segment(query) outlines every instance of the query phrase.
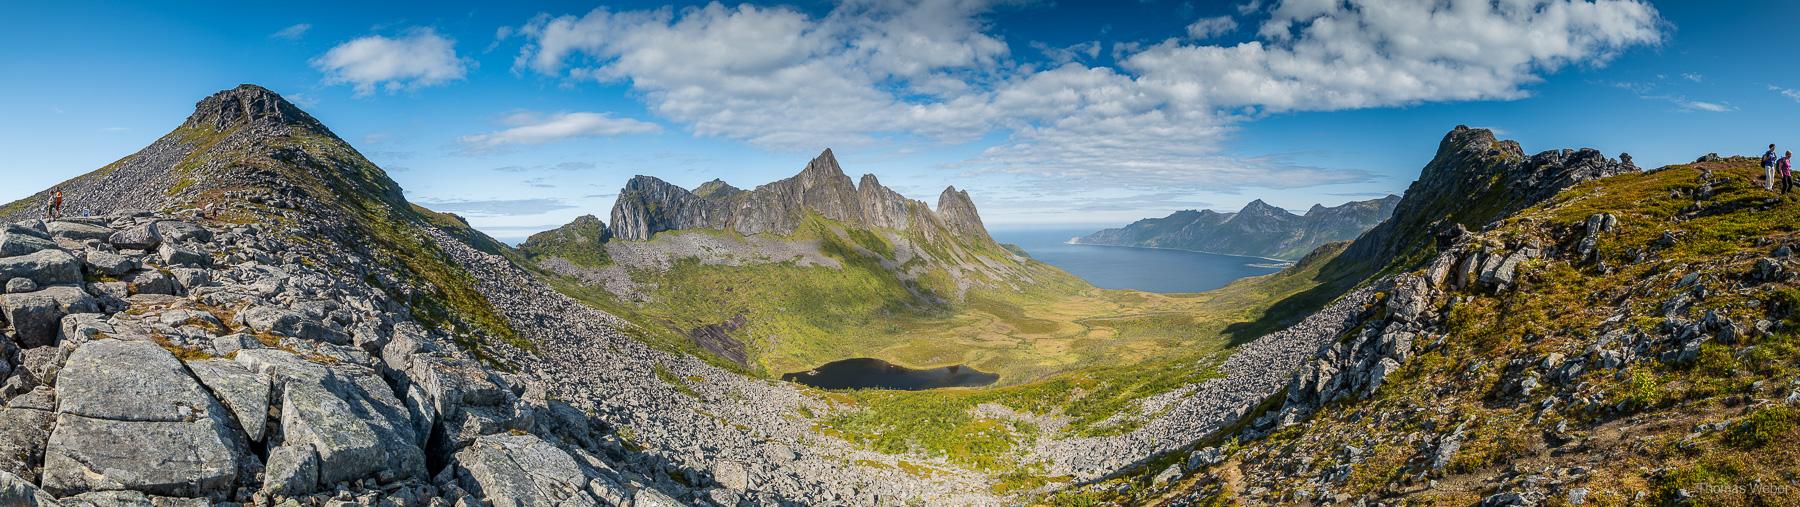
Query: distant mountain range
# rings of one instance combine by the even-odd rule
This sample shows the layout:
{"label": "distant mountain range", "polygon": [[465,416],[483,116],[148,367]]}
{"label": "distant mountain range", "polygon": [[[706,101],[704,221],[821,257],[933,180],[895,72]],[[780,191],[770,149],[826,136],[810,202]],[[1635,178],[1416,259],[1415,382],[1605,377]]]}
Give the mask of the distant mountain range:
{"label": "distant mountain range", "polygon": [[1323,244],[1353,239],[1390,217],[1402,197],[1389,195],[1379,199],[1349,202],[1332,208],[1316,204],[1303,215],[1297,215],[1259,200],[1253,201],[1236,213],[1223,213],[1210,210],[1183,210],[1162,218],[1143,219],[1122,228],[1107,229],[1074,239],[1073,243],[1082,244],[1166,248],[1283,259],[1299,259]]}

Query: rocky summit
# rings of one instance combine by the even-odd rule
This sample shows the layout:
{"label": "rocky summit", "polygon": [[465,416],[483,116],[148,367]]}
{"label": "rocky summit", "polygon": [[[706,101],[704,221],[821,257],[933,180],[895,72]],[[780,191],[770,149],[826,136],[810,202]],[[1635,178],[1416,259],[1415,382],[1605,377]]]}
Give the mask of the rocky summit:
{"label": "rocky summit", "polygon": [[[0,506],[206,505],[591,506],[1403,504],[1688,504],[1708,493],[1728,504],[1791,504],[1797,430],[1794,329],[1800,322],[1792,223],[1800,218],[1800,202],[1760,190],[1753,159],[1717,157],[1646,172],[1593,150],[1526,152],[1482,129],[1455,128],[1404,196],[1296,216],[1259,202],[1229,217],[1182,214],[1118,234],[1244,222],[1222,230],[1281,235],[1281,249],[1337,233],[1366,214],[1393,214],[1352,241],[1321,244],[1284,271],[1195,296],[1100,290],[991,239],[968,192],[948,187],[933,208],[863,176],[853,184],[828,149],[793,177],[745,190],[716,179],[690,191],[649,176],[630,179],[608,221],[589,214],[511,248],[473,229],[463,218],[407,203],[398,184],[310,115],[268,90],[247,84],[203,99],[186,122],[142,151],[64,183],[68,216],[46,222],[26,199],[0,211]],[[979,389],[824,391],[777,379],[847,358],[874,358],[902,369],[987,372],[998,380]],[[1718,493],[1712,484],[1769,485]]]}

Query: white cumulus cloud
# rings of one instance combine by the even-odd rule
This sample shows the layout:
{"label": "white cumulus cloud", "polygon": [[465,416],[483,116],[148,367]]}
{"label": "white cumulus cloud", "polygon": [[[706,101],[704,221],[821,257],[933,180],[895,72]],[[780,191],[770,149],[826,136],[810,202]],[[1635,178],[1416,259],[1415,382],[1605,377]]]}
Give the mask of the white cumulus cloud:
{"label": "white cumulus cloud", "polygon": [[634,134],[645,134],[662,132],[658,124],[627,118],[616,118],[607,113],[585,112],[573,112],[544,115],[535,113],[523,112],[507,116],[504,122],[512,127],[497,131],[460,137],[457,141],[467,149],[473,151],[485,151],[506,145],[539,144],[568,139],[588,137],[607,137]]}
{"label": "white cumulus cloud", "polygon": [[700,135],[740,140],[761,146],[802,151],[847,144],[916,142],[961,143],[987,138],[1000,140],[960,168],[1041,178],[1087,178],[1103,185],[1145,184],[1194,188],[1284,187],[1336,183],[1362,175],[1284,166],[1280,161],[1227,156],[1225,145],[1238,125],[1270,113],[1398,106],[1425,102],[1520,99],[1546,75],[1572,65],[1601,66],[1629,48],[1661,44],[1666,26],[1656,9],[1643,0],[1373,0],[1248,2],[1239,13],[1268,18],[1252,28],[1255,40],[1227,46],[1206,41],[1239,28],[1234,17],[1205,18],[1160,42],[1112,44],[1117,65],[1086,63],[1099,54],[1099,44],[1060,48],[1034,44],[1050,64],[1018,62],[986,18],[997,3],[983,0],[845,1],[820,17],[781,7],[707,5],[694,8],[617,11],[602,7],[580,15],[539,15],[516,31],[528,42],[515,59],[515,69],[577,82],[586,80],[629,85],[655,113]]}
{"label": "white cumulus cloud", "polygon": [[1202,18],[1187,26],[1187,33],[1189,37],[1198,40],[1208,39],[1229,33],[1237,29],[1239,25],[1232,16],[1217,16],[1219,17]]}
{"label": "white cumulus cloud", "polygon": [[365,36],[339,44],[311,62],[314,67],[324,73],[326,82],[336,84],[353,84],[357,96],[366,96],[381,88],[390,92],[415,89],[463,79],[471,63],[455,54],[454,41],[429,28],[418,28],[394,38],[378,35]]}

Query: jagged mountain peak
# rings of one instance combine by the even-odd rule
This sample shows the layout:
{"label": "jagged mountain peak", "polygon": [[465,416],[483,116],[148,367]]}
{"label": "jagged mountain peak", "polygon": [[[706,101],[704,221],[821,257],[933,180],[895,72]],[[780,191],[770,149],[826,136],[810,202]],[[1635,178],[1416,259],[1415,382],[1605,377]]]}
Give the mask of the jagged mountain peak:
{"label": "jagged mountain peak", "polygon": [[188,127],[206,127],[215,130],[225,130],[237,125],[260,123],[269,123],[302,126],[326,132],[322,123],[274,91],[254,84],[242,84],[234,88],[218,92],[199,101],[184,125]]}
{"label": "jagged mountain peak", "polygon": [[947,226],[956,233],[985,239],[989,237],[974,204],[966,191],[959,190],[952,185],[947,187],[940,195],[937,207],[937,213]]}
{"label": "jagged mountain peak", "polygon": [[830,148],[825,150],[794,176],[743,191],[715,179],[692,192],[655,178],[640,175],[627,183],[613,209],[611,222],[614,235],[623,240],[646,240],[659,231],[685,229],[728,229],[747,235],[766,233],[791,234],[811,215],[847,224],[899,230],[927,223],[943,223],[946,229],[979,241],[991,241],[968,194],[951,186],[940,196],[936,212],[925,203],[910,199],[884,186],[870,173],[853,182],[843,171]]}
{"label": "jagged mountain peak", "polygon": [[1274,216],[1293,215],[1285,209],[1271,205],[1260,199],[1256,199],[1246,204],[1238,213],[1241,216]]}
{"label": "jagged mountain peak", "polygon": [[878,188],[885,188],[881,184],[877,176],[871,173],[865,173],[860,178],[857,185],[859,191],[869,191]]}
{"label": "jagged mountain peak", "polygon": [[819,155],[810,161],[806,167],[797,177],[806,180],[815,181],[825,179],[841,179],[847,182],[849,178],[842,170],[831,149],[827,148]]}

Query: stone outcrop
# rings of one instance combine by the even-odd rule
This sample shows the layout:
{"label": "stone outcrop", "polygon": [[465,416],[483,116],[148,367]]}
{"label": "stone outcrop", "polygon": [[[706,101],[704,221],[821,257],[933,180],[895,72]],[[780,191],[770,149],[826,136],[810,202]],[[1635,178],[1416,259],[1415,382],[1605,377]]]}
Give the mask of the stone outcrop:
{"label": "stone outcrop", "polygon": [[1404,258],[1430,245],[1435,237],[1460,226],[1476,231],[1497,220],[1549,198],[1564,189],[1584,181],[1638,171],[1626,155],[1613,160],[1592,149],[1547,151],[1528,156],[1517,142],[1499,140],[1487,129],[1459,126],[1445,135],[1433,160],[1425,166],[1394,209],[1393,218],[1376,226],[1350,246],[1343,258],[1348,262],[1362,262],[1384,266],[1389,259]]}
{"label": "stone outcrop", "polygon": [[234,486],[246,455],[243,439],[230,428],[224,408],[186,372],[183,365],[167,351],[148,341],[111,340],[88,341],[75,350],[58,376],[56,392],[58,401],[57,420],[46,446],[42,484],[49,493],[65,496],[95,491],[130,490],[168,496],[197,497],[222,496]]}
{"label": "stone outcrop", "polygon": [[[494,435],[480,437],[455,455],[452,464],[460,484],[466,489],[490,501],[497,507],[521,507],[592,506],[601,505],[603,500],[595,497],[595,492],[604,497],[612,497],[619,487],[609,479],[600,476],[600,472],[554,445],[532,435]],[[599,482],[591,490],[589,482]]]}
{"label": "stone outcrop", "polygon": [[992,241],[987,232],[974,205],[967,192],[958,190],[953,186],[946,188],[940,195],[937,207],[937,213],[946,227],[956,234],[966,237],[978,238],[988,242]]}

